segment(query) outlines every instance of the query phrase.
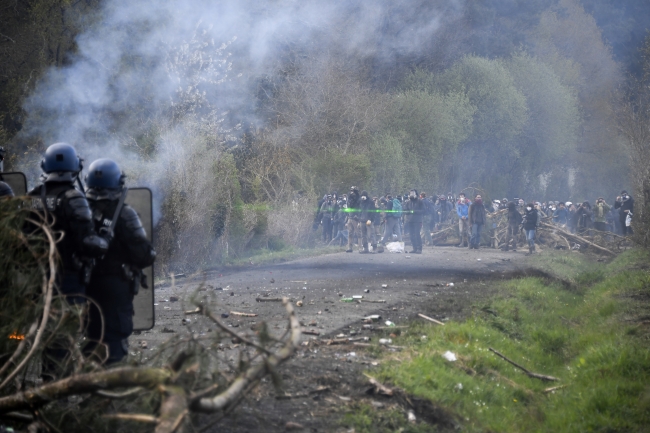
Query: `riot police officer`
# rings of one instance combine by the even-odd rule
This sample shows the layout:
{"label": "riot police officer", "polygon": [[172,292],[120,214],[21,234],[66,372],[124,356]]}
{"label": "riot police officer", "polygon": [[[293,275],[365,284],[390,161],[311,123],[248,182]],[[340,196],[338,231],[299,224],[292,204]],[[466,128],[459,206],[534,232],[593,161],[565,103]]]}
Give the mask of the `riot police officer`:
{"label": "riot police officer", "polygon": [[91,212],[84,193],[74,187],[82,168],[82,160],[71,145],[64,143],[57,143],[48,147],[41,165],[43,172],[43,182],[28,193],[32,200],[31,206],[51,222],[54,231],[63,232],[64,236],[56,245],[62,263],[56,279],[58,292],[65,295],[70,303],[84,303],[85,287],[89,279],[91,268],[91,260],[104,254],[108,249],[108,242],[96,234],[91,218]]}
{"label": "riot police officer", "polygon": [[95,265],[87,293],[89,298],[95,301],[89,308],[88,337],[91,341],[90,348],[94,348],[101,338],[103,325],[103,341],[108,348],[108,363],[118,362],[127,355],[128,339],[133,330],[133,317],[134,313],[133,300],[141,282],[141,271],[152,264],[156,255],[138,215],[135,210],[124,202],[126,195],[124,184],[125,177],[117,163],[109,159],[100,159],[93,162],[86,177],[87,195],[92,213],[92,217],[96,230],[111,242],[108,251]]}

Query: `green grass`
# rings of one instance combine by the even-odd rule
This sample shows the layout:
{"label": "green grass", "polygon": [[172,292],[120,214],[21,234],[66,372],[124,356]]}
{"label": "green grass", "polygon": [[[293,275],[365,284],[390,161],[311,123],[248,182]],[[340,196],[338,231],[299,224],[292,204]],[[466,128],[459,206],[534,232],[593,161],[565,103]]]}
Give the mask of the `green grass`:
{"label": "green grass", "polygon": [[[576,253],[559,253],[540,257],[541,265],[558,277],[570,281],[571,285],[535,278],[522,278],[499,283],[499,295],[474,309],[474,316],[461,323],[449,323],[444,327],[416,321],[398,343],[409,347],[396,359],[387,357],[379,379],[403,388],[408,393],[424,398],[455,413],[464,431],[528,432],[646,432],[650,427],[650,334],[647,326],[638,326],[638,319],[648,315],[650,300],[650,274],[645,268],[650,257],[641,251],[631,251],[621,255],[609,264],[593,262]],[[560,382],[544,382],[529,377],[488,350],[490,346],[531,371],[560,378]],[[350,415],[346,421],[360,432],[370,412],[366,411],[359,415]],[[458,362],[448,362],[441,355],[448,350],[458,354]],[[567,385],[552,393],[544,393],[546,387]]]}

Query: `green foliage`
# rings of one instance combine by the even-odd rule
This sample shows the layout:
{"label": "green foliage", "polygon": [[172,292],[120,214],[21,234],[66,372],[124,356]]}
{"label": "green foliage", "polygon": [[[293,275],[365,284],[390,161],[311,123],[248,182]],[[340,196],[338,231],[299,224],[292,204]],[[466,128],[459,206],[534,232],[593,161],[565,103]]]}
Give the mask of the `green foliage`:
{"label": "green foliage", "polygon": [[[648,253],[634,251],[623,254],[607,266],[588,262],[585,258],[563,254],[548,256],[556,259],[556,273],[561,276],[577,273],[570,264],[576,264],[582,276],[577,279],[590,286],[582,293],[566,289],[564,285],[537,278],[521,278],[498,284],[502,295],[492,299],[465,322],[436,326],[420,321],[412,323],[398,344],[410,347],[400,358],[404,361],[385,360],[381,380],[398,385],[408,392],[455,411],[463,418],[463,431],[528,431],[532,432],[615,431],[643,432],[650,421],[648,394],[650,390],[650,349],[647,330],[637,327],[621,326],[623,320],[642,315],[648,305],[650,274],[639,267],[647,263]],[[556,376],[561,381],[549,384],[527,376],[489,351],[490,346],[534,372]],[[453,363],[447,361],[440,355],[448,350],[456,353],[459,360]],[[559,385],[567,387],[549,394],[543,392],[546,387]],[[475,371],[476,375],[467,375],[468,367]],[[646,299],[640,306],[638,299]]]}
{"label": "green foliage", "polygon": [[[515,87],[525,95],[528,108],[528,118],[518,142],[517,178],[526,177],[531,184],[522,192],[526,197],[533,196],[541,197],[545,193],[549,196],[556,197],[566,195],[566,189],[562,187],[568,177],[568,167],[563,160],[575,150],[578,129],[581,120],[575,91],[564,84],[549,66],[525,53],[521,52],[514,56],[504,64],[514,80]],[[547,175],[545,185],[539,181],[539,175]],[[553,191],[543,187],[549,184],[556,186]],[[561,176],[559,180],[551,179],[551,176]],[[562,170],[554,170],[559,165]]]}
{"label": "green foliage", "polygon": [[441,78],[441,86],[447,90],[466,94],[470,102],[477,108],[474,115],[473,130],[469,141],[476,142],[486,142],[496,144],[496,149],[513,150],[512,142],[522,131],[527,120],[527,108],[525,95],[517,89],[513,79],[502,61],[472,56],[467,56],[443,74]]}
{"label": "green foliage", "polygon": [[311,172],[314,176],[313,181],[313,185],[317,188],[320,195],[334,191],[347,192],[351,185],[356,185],[362,189],[366,188],[371,177],[371,166],[367,155],[363,154],[352,154],[344,153],[336,149],[330,149],[313,156],[307,163]]}

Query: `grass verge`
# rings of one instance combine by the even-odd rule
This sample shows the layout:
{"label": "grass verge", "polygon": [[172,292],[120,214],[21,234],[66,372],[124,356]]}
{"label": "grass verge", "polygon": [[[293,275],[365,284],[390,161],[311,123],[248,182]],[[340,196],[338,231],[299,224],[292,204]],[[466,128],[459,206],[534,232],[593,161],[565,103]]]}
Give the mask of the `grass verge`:
{"label": "grass verge", "polygon": [[[650,281],[648,253],[631,251],[621,255],[609,264],[593,262],[576,253],[554,253],[540,256],[537,265],[565,282],[536,278],[521,278],[498,283],[498,295],[473,309],[473,315],[462,323],[449,323],[444,327],[418,321],[411,324],[407,334],[402,334],[398,344],[408,346],[405,351],[385,357],[379,379],[403,389],[409,395],[427,399],[454,414],[463,431],[518,432],[647,432],[650,425]],[[435,426],[401,424],[395,427],[402,418],[392,414],[390,427],[381,422],[382,413],[367,408],[347,416],[344,424],[355,427],[355,432],[402,431],[435,431]],[[545,382],[529,377],[487,349],[492,347],[531,371],[560,378],[559,382]],[[459,360],[450,363],[441,355],[447,351],[455,353]],[[549,392],[548,387],[563,387]]]}

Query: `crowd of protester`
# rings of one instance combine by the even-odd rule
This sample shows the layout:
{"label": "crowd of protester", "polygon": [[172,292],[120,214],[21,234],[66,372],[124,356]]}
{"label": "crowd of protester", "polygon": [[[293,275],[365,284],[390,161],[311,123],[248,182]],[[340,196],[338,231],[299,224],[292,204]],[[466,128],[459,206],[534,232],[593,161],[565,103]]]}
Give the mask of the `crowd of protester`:
{"label": "crowd of protester", "polygon": [[590,236],[598,232],[609,232],[622,236],[631,234],[631,219],[633,215],[634,200],[624,189],[611,206],[603,197],[598,197],[592,205],[588,200],[580,203],[553,201],[527,201],[521,198],[494,200],[485,203],[480,193],[469,199],[463,191],[456,196],[451,193],[431,196],[413,189],[407,194],[394,196],[387,193],[382,196],[374,196],[353,186],[348,193],[340,195],[336,192],[324,195],[318,203],[313,226],[314,230],[322,226],[322,241],[329,245],[347,246],[347,252],[353,252],[353,246],[358,245],[360,253],[382,252],[388,242],[401,242],[407,237],[412,247],[410,253],[421,254],[423,245],[435,246],[434,237],[436,233],[457,226],[458,246],[479,250],[483,230],[492,216],[503,215],[507,220],[506,238],[502,244],[489,246],[516,250],[519,235],[523,232],[530,255],[535,252],[535,241],[539,225],[544,221],[568,232],[583,236]]}

